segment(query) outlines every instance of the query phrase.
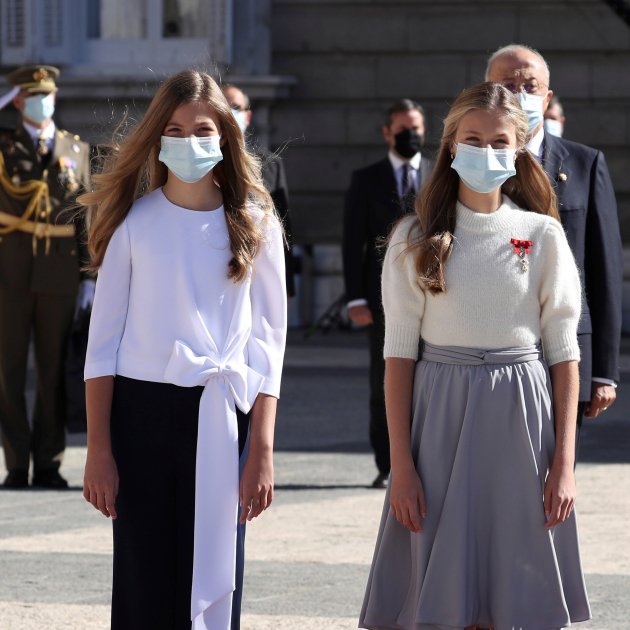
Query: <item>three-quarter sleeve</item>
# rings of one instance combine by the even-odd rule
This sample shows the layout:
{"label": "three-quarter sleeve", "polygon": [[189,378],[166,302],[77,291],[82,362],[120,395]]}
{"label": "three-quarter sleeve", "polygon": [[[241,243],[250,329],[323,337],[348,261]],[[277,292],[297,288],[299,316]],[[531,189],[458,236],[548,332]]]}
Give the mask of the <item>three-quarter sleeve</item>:
{"label": "three-quarter sleeve", "polygon": [[581,288],[579,274],[574,258],[561,225],[556,221],[550,221],[543,241],[543,272],[539,298],[541,310],[541,335],[545,359],[549,365],[564,361],[579,360],[580,354],[577,339],[577,330],[581,307]]}
{"label": "three-quarter sleeve", "polygon": [[251,287],[252,328],[247,345],[248,365],[265,378],[260,392],[279,398],[280,385],[287,330],[287,306],[283,234],[277,218],[267,218],[268,223],[265,227],[265,237],[254,260],[252,272]]}
{"label": "three-quarter sleeve", "polygon": [[97,277],[95,297],[92,309],[84,374],[85,379],[116,374],[118,350],[125,326],[129,301],[129,293],[131,277],[131,259],[130,238],[126,220],[115,231],[109,243]]}
{"label": "three-quarter sleeve", "polygon": [[409,219],[398,224],[391,237],[385,258],[382,275],[382,297],[385,316],[385,330],[384,357],[418,359],[421,326],[425,303],[424,293],[420,285],[415,267],[414,254],[408,250],[408,236],[411,223]]}

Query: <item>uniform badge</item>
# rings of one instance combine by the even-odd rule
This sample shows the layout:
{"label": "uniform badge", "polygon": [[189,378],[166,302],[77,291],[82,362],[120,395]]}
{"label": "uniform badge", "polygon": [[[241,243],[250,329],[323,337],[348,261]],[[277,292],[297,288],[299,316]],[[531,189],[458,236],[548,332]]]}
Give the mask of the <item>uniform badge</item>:
{"label": "uniform badge", "polygon": [[509,241],[514,247],[514,253],[517,254],[520,260],[521,273],[527,273],[529,265],[529,261],[527,260],[526,255],[530,254],[530,248],[534,245],[533,241],[529,240],[522,240],[513,238]]}
{"label": "uniform badge", "polygon": [[77,164],[74,159],[66,157],[59,157],[59,178],[61,182],[69,192],[73,193],[77,191],[79,187],[79,184],[77,180],[76,171]]}

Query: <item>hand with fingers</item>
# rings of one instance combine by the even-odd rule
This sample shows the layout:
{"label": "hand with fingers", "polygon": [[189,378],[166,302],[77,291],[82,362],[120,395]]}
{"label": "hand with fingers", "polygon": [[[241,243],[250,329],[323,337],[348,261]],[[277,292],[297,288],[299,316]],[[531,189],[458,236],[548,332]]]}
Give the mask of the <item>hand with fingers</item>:
{"label": "hand with fingers", "polygon": [[605,383],[593,382],[591,399],[586,405],[584,413],[584,417],[589,418],[596,418],[616,401],[616,390],[614,386]]}
{"label": "hand with fingers", "polygon": [[550,528],[563,522],[569,517],[573,510],[576,498],[576,488],[574,472],[572,465],[567,464],[565,465],[552,465],[545,483],[544,492],[544,510],[546,518],[545,528]]}
{"label": "hand with fingers", "polygon": [[417,471],[412,467],[407,467],[403,469],[392,469],[390,476],[390,507],[398,522],[415,534],[422,531],[422,520],[426,515],[426,507],[423,487]]}
{"label": "hand with fingers", "polygon": [[362,326],[370,325],[374,323],[373,316],[370,308],[366,305],[357,305],[348,308],[348,315],[351,321],[356,324]]}
{"label": "hand with fingers", "polygon": [[117,519],[115,504],[119,486],[119,480],[116,463],[111,452],[94,454],[88,450],[84,475],[83,497],[105,516]]}
{"label": "hand with fingers", "polygon": [[241,512],[240,523],[242,524],[257,517],[272,504],[273,496],[273,489],[274,477],[272,452],[258,453],[254,450],[250,450],[247,460],[244,466],[240,484],[240,498]]}

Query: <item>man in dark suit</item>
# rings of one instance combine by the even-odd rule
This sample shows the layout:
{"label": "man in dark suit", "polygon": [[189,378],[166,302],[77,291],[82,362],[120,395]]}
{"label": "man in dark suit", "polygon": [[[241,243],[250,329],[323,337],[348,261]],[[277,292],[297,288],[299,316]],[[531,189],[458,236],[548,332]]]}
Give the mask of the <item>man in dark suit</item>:
{"label": "man in dark suit", "polygon": [[523,45],[511,45],[498,50],[489,59],[485,79],[500,83],[518,95],[529,119],[530,132],[527,148],[542,164],[556,191],[561,220],[580,271],[583,284],[583,310],[578,330],[578,338],[581,351],[578,427],[583,417],[595,418],[613,404],[616,398],[615,388],[619,377],[619,361],[621,325],[622,279],[623,268],[621,243],[615,196],[605,159],[601,151],[551,135],[543,130],[543,116],[553,96],[548,65],[537,51]]}
{"label": "man in dark suit", "polygon": [[285,251],[287,297],[295,297],[295,286],[292,247],[292,237],[291,222],[289,210],[289,199],[287,182],[283,163],[279,155],[274,154],[262,147],[256,146],[251,136],[247,133],[252,121],[252,112],[248,95],[235,85],[227,84],[222,87],[224,94],[245,137],[247,143],[261,161],[263,181],[265,187],[272,197],[277,213],[283,223],[287,245]]}
{"label": "man in dark suit", "polygon": [[[80,274],[80,266],[87,261],[83,224],[73,208],[77,193],[89,186],[89,146],[78,137],[56,127],[52,119],[55,106],[57,69],[51,66],[24,66],[10,73],[7,78],[14,87],[13,103],[20,114],[19,124],[14,128],[0,130],[0,420],[4,453],[8,474],[3,484],[5,488],[17,489],[27,487],[30,458],[33,463],[33,486],[58,489],[67,487],[67,481],[58,473],[65,446],[65,420],[64,361],[81,279],[94,283]],[[33,336],[37,377],[37,394],[31,432],[26,412],[25,389],[28,349]],[[83,284],[84,294],[91,291]]]}
{"label": "man in dark suit", "polygon": [[353,173],[350,186],[346,196],[343,235],[343,263],[348,315],[355,324],[368,327],[370,354],[370,440],[379,474],[371,485],[384,488],[390,471],[389,443],[384,400],[384,318],[381,302],[381,276],[383,255],[382,246],[393,225],[403,214],[413,211],[415,196],[427,180],[434,164],[420,152],[425,137],[425,117],[423,108],[413,100],[403,99],[393,104],[388,111],[382,133],[388,148],[388,154],[384,159]]}
{"label": "man in dark suit", "polygon": [[[261,147],[255,146],[249,146],[261,161],[263,181],[265,187],[272,197],[278,215],[282,221],[286,238],[285,261],[287,296],[292,298],[295,294],[295,289],[288,191],[284,167],[280,157]],[[248,145],[252,145],[252,138],[246,134],[252,119],[252,112],[248,95],[235,85],[227,84],[222,87],[224,96],[230,106]],[[240,630],[240,622],[242,603],[244,571],[244,555],[245,525],[239,525],[237,535],[236,578],[232,602],[231,630]],[[250,415],[241,413],[237,408],[240,453],[243,454],[249,429]]]}

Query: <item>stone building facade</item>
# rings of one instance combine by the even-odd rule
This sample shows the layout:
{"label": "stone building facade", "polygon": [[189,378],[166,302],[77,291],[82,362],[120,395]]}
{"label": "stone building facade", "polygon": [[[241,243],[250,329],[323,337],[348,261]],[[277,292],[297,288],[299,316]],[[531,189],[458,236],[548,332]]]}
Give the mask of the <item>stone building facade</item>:
{"label": "stone building facade", "polygon": [[[93,143],[106,141],[125,106],[132,118],[141,111],[163,75],[190,65],[208,67],[223,80],[239,84],[252,95],[259,141],[282,149],[289,180],[296,243],[302,246],[304,267],[300,312],[293,318],[304,323],[317,317],[341,292],[339,247],[344,193],[352,171],[383,156],[381,130],[383,112],[393,100],[407,96],[421,102],[428,112],[428,151],[434,149],[441,130],[441,120],[454,96],[465,86],[482,80],[487,55],[501,45],[520,41],[540,50],[551,65],[551,86],[563,102],[567,119],[565,136],[605,151],[617,194],[622,235],[629,252],[625,275],[630,280],[630,29],[602,0],[33,0],[3,0],[1,9],[0,65],[4,70],[28,62],[54,63],[63,67],[58,109],[60,122]],[[626,303],[626,328],[630,328],[630,289]]]}

